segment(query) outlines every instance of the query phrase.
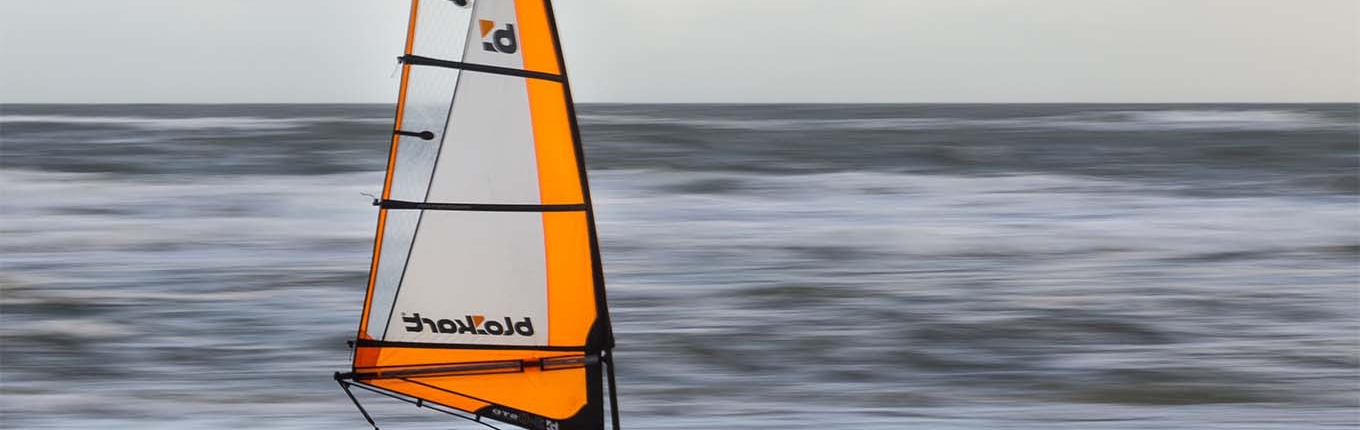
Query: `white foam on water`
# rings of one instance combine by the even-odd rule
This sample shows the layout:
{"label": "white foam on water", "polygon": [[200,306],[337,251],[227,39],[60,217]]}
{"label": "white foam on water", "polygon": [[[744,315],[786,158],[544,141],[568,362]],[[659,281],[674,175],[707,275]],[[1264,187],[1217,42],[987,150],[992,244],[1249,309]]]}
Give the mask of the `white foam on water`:
{"label": "white foam on water", "polygon": [[[306,176],[286,175],[221,176],[160,176],[152,179],[112,175],[8,170],[0,171],[0,187],[5,193],[0,205],[0,234],[5,247],[0,253],[0,265],[12,272],[24,267],[20,282],[67,283],[96,286],[102,283],[128,282],[145,277],[145,282],[154,283],[163,267],[242,271],[299,267],[317,269],[332,267],[340,271],[363,267],[362,261],[344,260],[348,249],[318,244],[352,244],[355,249],[367,248],[377,213],[363,193],[377,193],[382,181],[382,172]],[[62,270],[50,269],[60,262]],[[352,267],[335,267],[355,262]]]}
{"label": "white foam on water", "polygon": [[1278,130],[1283,131],[1322,128],[1355,128],[1356,124],[1334,120],[1318,114],[1291,110],[1164,110],[1160,111],[1131,111],[1113,112],[1127,117],[1130,123],[1137,125],[1145,125],[1163,129],[1234,129],[1257,130]]}
{"label": "white foam on water", "polygon": [[[1112,251],[1158,256],[1192,253],[1229,253],[1346,245],[1360,242],[1360,223],[1355,222],[1356,200],[1343,197],[1327,198],[1256,197],[1208,198],[1180,195],[1175,190],[1090,178],[1044,174],[979,177],[859,172],[779,176],[729,174],[679,175],[610,171],[596,174],[601,222],[618,222],[621,233],[607,233],[623,242],[646,241],[648,246],[736,246],[757,247],[815,245],[835,245],[907,255],[1033,255]],[[654,186],[703,178],[723,178],[738,184],[738,189],[719,193],[662,194],[629,186],[645,176]],[[666,231],[687,231],[685,235],[662,234]]]}
{"label": "white foam on water", "polygon": [[88,340],[125,337],[138,334],[137,330],[131,325],[111,322],[105,319],[96,318],[84,319],[77,317],[58,320],[33,320],[25,321],[13,319],[7,319],[7,323],[4,327],[0,327],[0,337],[22,336],[74,338]]}

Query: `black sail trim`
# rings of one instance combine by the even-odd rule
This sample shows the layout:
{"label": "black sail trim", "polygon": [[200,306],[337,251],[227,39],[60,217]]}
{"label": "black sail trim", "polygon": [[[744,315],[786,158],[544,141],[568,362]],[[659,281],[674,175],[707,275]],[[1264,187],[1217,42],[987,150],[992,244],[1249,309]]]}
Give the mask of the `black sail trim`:
{"label": "black sail trim", "polygon": [[426,130],[427,131],[416,132],[400,130],[394,130],[393,134],[403,136],[416,137],[427,141],[435,139],[435,134],[433,132]]}
{"label": "black sail trim", "polygon": [[416,202],[397,200],[380,200],[375,204],[384,209],[393,209],[454,211],[512,212],[574,212],[587,210],[587,206],[583,204],[489,204],[467,203],[444,203]]}
{"label": "black sail trim", "polygon": [[563,82],[565,78],[561,75],[495,66],[438,59],[414,55],[405,55],[397,58],[399,62],[410,65],[439,67],[493,74],[544,80],[556,82]]}
{"label": "black sail trim", "polygon": [[384,341],[369,339],[358,339],[354,342],[357,346],[372,347],[428,348],[435,349],[460,349],[483,350],[513,350],[571,352],[587,352],[587,346],[550,346],[516,345],[474,344],[432,343],[389,341]]}

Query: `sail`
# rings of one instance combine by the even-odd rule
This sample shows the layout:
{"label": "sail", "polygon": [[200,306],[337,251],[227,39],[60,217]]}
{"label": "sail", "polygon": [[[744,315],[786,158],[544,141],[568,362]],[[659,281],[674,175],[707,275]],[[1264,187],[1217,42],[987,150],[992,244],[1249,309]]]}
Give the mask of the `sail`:
{"label": "sail", "polygon": [[613,345],[584,164],[570,94],[549,0],[413,0],[393,137],[379,212],[371,270],[351,371],[343,378],[353,383],[533,429],[603,429],[602,368]]}

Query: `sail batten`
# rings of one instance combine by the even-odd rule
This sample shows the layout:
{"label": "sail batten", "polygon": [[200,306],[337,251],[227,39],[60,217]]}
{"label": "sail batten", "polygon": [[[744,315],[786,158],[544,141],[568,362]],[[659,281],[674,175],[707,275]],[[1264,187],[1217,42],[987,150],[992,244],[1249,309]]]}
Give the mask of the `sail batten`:
{"label": "sail batten", "polygon": [[560,75],[532,71],[528,70],[508,68],[488,65],[447,60],[410,55],[398,58],[401,63],[419,66],[431,66],[493,74],[539,79],[557,82],[561,82],[565,78]]}
{"label": "sail batten", "polygon": [[379,212],[370,276],[352,365],[340,384],[355,384],[536,430],[603,429],[603,371],[613,340],[604,299],[604,282],[580,139],[550,3],[546,0],[484,0],[464,2],[413,0],[406,46],[401,58],[402,81],[382,198],[374,200]]}
{"label": "sail batten", "polygon": [[583,204],[497,204],[463,203],[415,202],[393,200],[381,200],[376,205],[385,209],[407,209],[430,210],[505,212],[565,212],[584,211],[589,208]]}
{"label": "sail batten", "polygon": [[544,371],[572,369],[600,362],[598,357],[580,355],[537,358],[533,359],[459,363],[435,364],[402,368],[380,368],[370,371],[359,369],[351,376],[361,379],[407,378],[417,377],[462,376],[474,374],[507,373],[517,373],[535,368]]}

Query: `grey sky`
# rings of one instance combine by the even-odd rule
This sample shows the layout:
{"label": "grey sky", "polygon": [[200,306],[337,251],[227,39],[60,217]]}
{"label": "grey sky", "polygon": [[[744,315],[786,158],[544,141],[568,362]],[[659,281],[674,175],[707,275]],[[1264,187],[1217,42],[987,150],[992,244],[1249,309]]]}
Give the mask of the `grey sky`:
{"label": "grey sky", "polygon": [[[568,64],[578,101],[594,102],[1360,102],[1360,0],[556,0]],[[0,0],[0,102],[393,102],[397,80],[390,77],[403,40],[408,0]]]}

